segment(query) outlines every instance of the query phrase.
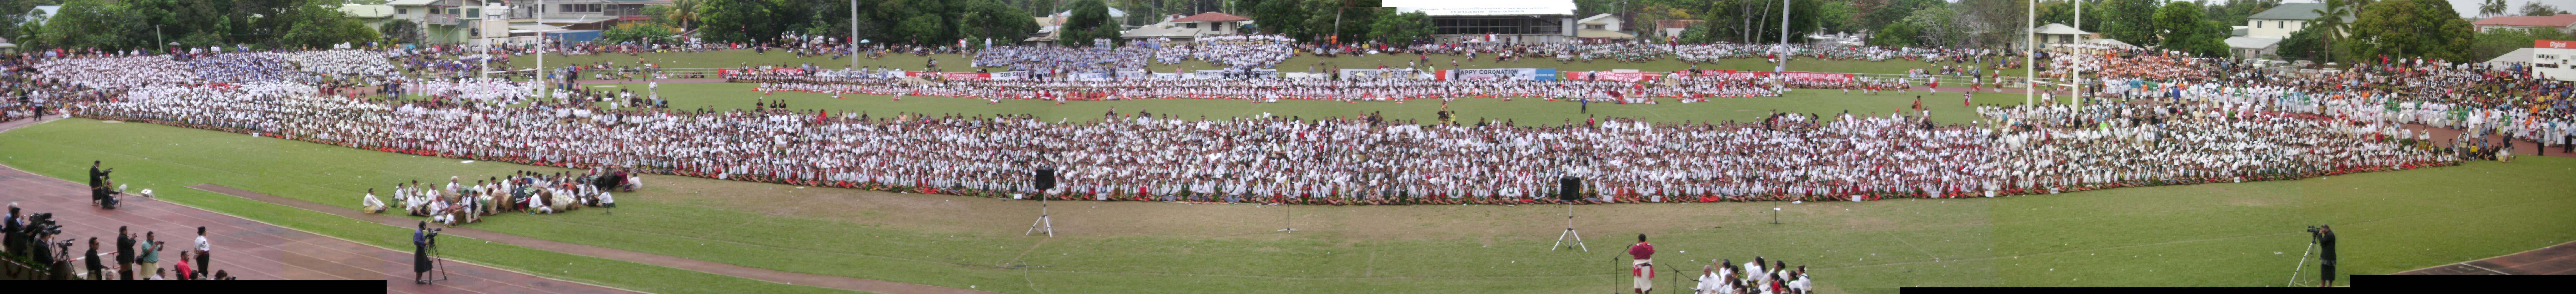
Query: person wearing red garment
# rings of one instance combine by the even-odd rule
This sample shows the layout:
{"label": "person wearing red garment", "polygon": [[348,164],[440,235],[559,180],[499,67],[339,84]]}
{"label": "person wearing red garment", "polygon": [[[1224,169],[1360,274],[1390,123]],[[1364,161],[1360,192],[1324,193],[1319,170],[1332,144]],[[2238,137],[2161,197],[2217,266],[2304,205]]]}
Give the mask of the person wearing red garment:
{"label": "person wearing red garment", "polygon": [[1646,293],[1654,288],[1651,281],[1653,277],[1651,258],[1655,252],[1653,246],[1647,242],[1646,235],[1641,234],[1637,237],[1639,242],[1631,246],[1628,251],[1632,258],[1632,275],[1634,280],[1632,289],[1639,294]]}

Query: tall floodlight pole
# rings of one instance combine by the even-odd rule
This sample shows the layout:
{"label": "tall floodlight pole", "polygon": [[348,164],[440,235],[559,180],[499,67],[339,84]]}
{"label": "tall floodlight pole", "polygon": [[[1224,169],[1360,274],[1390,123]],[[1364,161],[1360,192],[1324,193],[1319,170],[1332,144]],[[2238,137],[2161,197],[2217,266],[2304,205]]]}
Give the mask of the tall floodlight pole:
{"label": "tall floodlight pole", "polygon": [[[534,72],[532,78],[538,80],[539,91],[537,99],[545,99],[551,97],[550,93],[553,91],[549,86],[548,80],[551,76],[547,75],[552,71],[546,66],[545,59],[545,54],[549,52],[551,47],[547,41],[545,32],[536,33],[539,38],[535,45],[539,48],[537,58],[538,63],[537,72]],[[536,23],[542,25],[542,12],[546,6],[544,0],[536,0],[537,7],[540,11],[532,15],[539,21]],[[487,61],[491,56],[486,56]]]}
{"label": "tall floodlight pole", "polygon": [[844,41],[850,46],[848,48],[851,60],[850,70],[855,70],[858,65],[857,50],[859,50],[858,35],[857,33],[858,23],[856,18],[857,14],[856,6],[857,0],[852,0],[850,12],[850,37]]}
{"label": "tall floodlight pole", "polygon": [[2025,54],[2026,62],[2024,66],[2026,74],[2026,98],[2026,104],[2030,104],[2038,95],[2037,90],[2036,69],[2035,56],[2039,51],[2040,44],[2037,37],[2035,16],[2036,12],[2037,0],[2029,0],[2028,11],[2026,15],[2026,34],[2027,46]]}
{"label": "tall floodlight pole", "polygon": [[[2070,67],[2069,70],[2070,76],[2069,76],[2073,91],[2069,94],[2079,107],[2083,101],[2082,90],[2082,86],[2088,81],[2081,77],[2081,67]],[[2081,5],[2084,1],[2082,0],[2075,0],[2074,26],[2078,31],[2082,31],[2082,19],[2083,9]],[[2083,39],[2080,35],[2077,39]],[[2086,49],[2076,49],[2079,50],[2088,50]]]}
{"label": "tall floodlight pole", "polygon": [[1783,0],[1782,22],[1780,44],[1775,48],[1778,48],[1778,59],[1775,65],[1775,72],[1785,72],[1785,63],[1790,57],[1790,51],[1788,47],[1790,41],[1789,36],[1790,4],[1793,0]]}

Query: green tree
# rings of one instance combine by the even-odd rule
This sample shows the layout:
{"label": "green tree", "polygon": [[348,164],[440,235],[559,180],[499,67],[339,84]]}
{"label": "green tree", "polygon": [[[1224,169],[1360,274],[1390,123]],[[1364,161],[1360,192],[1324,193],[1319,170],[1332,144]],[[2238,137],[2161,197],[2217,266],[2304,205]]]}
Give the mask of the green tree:
{"label": "green tree", "polygon": [[1971,37],[1966,27],[1961,25],[1954,12],[1946,6],[1931,6],[1916,11],[1901,21],[1917,30],[1915,44],[1920,46],[1935,47],[1955,47],[1964,46]]}
{"label": "green tree", "polygon": [[273,21],[281,24],[283,34],[277,38],[264,43],[276,48],[324,48],[343,43],[351,43],[362,46],[365,41],[380,39],[379,35],[373,28],[369,28],[357,20],[346,16],[322,1],[313,1],[287,9],[291,13],[281,15],[280,19]]}
{"label": "green tree", "polygon": [[1969,32],[1974,32],[1973,39],[1964,45],[1979,46],[1986,46],[2023,41],[2024,33],[2037,24],[2025,25],[2030,16],[2028,2],[2024,0],[1961,0],[1951,8],[1962,19]]}
{"label": "green tree", "polygon": [[2351,26],[2349,41],[2343,44],[2355,57],[2384,56],[2390,58],[2424,58],[2455,61],[2468,61],[2467,54],[2475,34],[2475,28],[2465,20],[2445,0],[2383,0],[2366,7]]}
{"label": "green tree", "polygon": [[1027,0],[1028,11],[1030,15],[1051,15],[1057,12],[1056,8],[1059,0]]}
{"label": "green tree", "polygon": [[1430,18],[1427,14],[1420,12],[1412,12],[1382,17],[1371,27],[1370,39],[1389,44],[1408,45],[1432,38],[1434,32]]}
{"label": "green tree", "polygon": [[2228,48],[2223,41],[2228,35],[2226,26],[2206,19],[2202,7],[2191,2],[2171,1],[2158,10],[2154,17],[2158,35],[2157,47],[2191,53],[2202,56],[2225,56]]}
{"label": "green tree", "polygon": [[[1909,17],[1920,10],[1938,6],[1944,6],[1948,4],[1942,0],[1877,0],[1885,3],[1868,9],[1860,14],[1862,21],[1861,26],[1871,28],[1884,28],[1892,24],[1900,22]],[[1709,17],[1713,21],[1717,21],[1717,17]],[[1857,5],[1854,7],[1861,7],[1867,5]],[[1705,14],[1709,15],[1720,15],[1718,14]]]}
{"label": "green tree", "polygon": [[2335,50],[2336,48],[2324,44],[2323,30],[2308,29],[2295,32],[2279,43],[2276,52],[2279,58],[2287,60],[2309,60],[2323,63],[2328,54],[2327,50]]}
{"label": "green tree", "polygon": [[2502,0],[2486,0],[2479,5],[2479,12],[2482,17],[2491,17],[2501,15],[2503,15],[2509,6]]}
{"label": "green tree", "polygon": [[1382,0],[1317,0],[1308,2],[1308,9],[1318,13],[1310,14],[1305,25],[1316,35],[1307,41],[1328,41],[1337,35],[1342,42],[1358,42],[1367,39],[1369,33],[1368,26],[1375,22],[1375,18],[1388,9],[1382,7]]}
{"label": "green tree", "polygon": [[1833,32],[1857,32],[1871,29],[1858,19],[1856,9],[1851,1],[1836,0],[1819,2],[1816,7],[1819,11],[1814,15],[1818,18],[1820,30]]}
{"label": "green tree", "polygon": [[1250,12],[1247,16],[1255,20],[1255,27],[1262,32],[1281,35],[1302,40],[1311,40],[1315,35],[1313,30],[1310,26],[1300,25],[1309,15],[1317,12],[1307,10],[1307,2],[1313,0],[1239,0],[1237,7],[1251,7]]}
{"label": "green tree", "polygon": [[2158,28],[2154,18],[2158,8],[2153,0],[2107,0],[2107,5],[2087,5],[2101,9],[2092,11],[2088,16],[2099,16],[2103,18],[2100,28],[2088,28],[2102,33],[2103,37],[2139,45],[2158,44]]}
{"label": "green tree", "polygon": [[1058,29],[1058,44],[1066,46],[1088,46],[1093,45],[1096,38],[1116,38],[1118,25],[1110,22],[1107,7],[1101,0],[1076,0],[1068,4],[1070,14]]}
{"label": "green tree", "polygon": [[19,39],[18,29],[22,24],[22,20],[27,18],[33,6],[41,5],[34,0],[0,0],[0,36],[5,36],[14,40]]}
{"label": "green tree", "polygon": [[707,1],[698,12],[703,14],[699,20],[701,29],[697,34],[711,41],[722,42],[766,42],[775,40],[780,35],[809,27],[817,27],[808,22],[810,13],[801,6],[815,4],[800,1],[778,0],[726,0],[722,1]]}
{"label": "green tree", "polygon": [[[1722,23],[1710,27],[1710,38],[1723,41],[1758,43],[1780,43],[1781,31],[1781,7],[1779,1],[1751,0],[1720,0],[1708,6],[1708,11],[1698,14]],[[1816,31],[1823,22],[1818,0],[1791,1],[1789,35],[1793,41],[1803,41],[1803,37]]]}
{"label": "green tree", "polygon": [[[2323,0],[2324,7],[2317,9],[2312,9],[2312,13],[2319,14],[2318,18],[2308,21],[2308,25],[2301,31],[2321,31],[2316,40],[2325,47],[2332,48],[2347,37],[2352,26],[2344,17],[2353,13],[2351,3],[2346,0]],[[2327,62],[2336,62],[2338,55],[2333,54],[2344,50],[2317,50],[2323,56],[2320,60]]]}
{"label": "green tree", "polygon": [[2469,52],[2466,56],[2467,60],[2489,60],[2514,50],[2531,47],[2538,40],[2561,40],[2576,39],[2576,36],[2553,29],[2541,28],[2529,28],[2525,29],[2504,29],[2483,31],[2477,34]]}
{"label": "green tree", "polygon": [[1889,24],[1870,36],[1866,41],[1869,46],[1908,47],[1916,45],[1921,30],[1912,24],[1899,22]]}
{"label": "green tree", "polygon": [[1019,9],[994,0],[974,0],[961,7],[959,19],[963,20],[959,26],[964,31],[960,36],[969,39],[992,39],[1004,43],[1017,41],[1036,31],[1039,25],[1034,20]]}
{"label": "green tree", "polygon": [[704,6],[705,0],[671,0],[669,8],[663,18],[680,22],[678,28],[685,29],[692,28],[691,22],[701,18],[700,11]]}
{"label": "green tree", "polygon": [[120,22],[132,20],[130,15],[119,13],[123,10],[101,0],[74,0],[63,5],[56,15],[50,17],[44,26],[44,33],[40,36],[32,39],[41,39],[57,48],[96,48],[112,50],[121,50],[133,48],[135,44],[128,44],[124,34],[106,33],[102,32],[115,32]]}
{"label": "green tree", "polygon": [[422,30],[419,24],[407,19],[395,19],[380,25],[378,31],[389,43],[398,44],[415,43],[420,41],[422,37]]}
{"label": "green tree", "polygon": [[675,30],[671,27],[662,24],[652,23],[624,23],[602,32],[596,42],[607,43],[661,44],[670,44],[676,39],[673,34]]}
{"label": "green tree", "polygon": [[2525,16],[2550,16],[2558,14],[2567,14],[2569,13],[2554,6],[2537,1],[2526,3],[2521,9],[2521,14]]}

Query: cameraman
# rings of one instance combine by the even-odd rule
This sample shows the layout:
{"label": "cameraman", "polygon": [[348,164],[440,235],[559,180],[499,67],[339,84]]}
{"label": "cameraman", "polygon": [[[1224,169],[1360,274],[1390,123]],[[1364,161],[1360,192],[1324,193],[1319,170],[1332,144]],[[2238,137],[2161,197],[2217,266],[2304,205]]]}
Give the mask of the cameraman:
{"label": "cameraman", "polygon": [[2322,248],[2320,256],[2322,281],[2319,287],[2331,287],[2336,277],[2335,271],[2336,265],[2335,235],[2329,226],[2322,225],[2309,229],[2316,243]]}
{"label": "cameraman", "polygon": [[427,221],[419,222],[418,228],[413,237],[413,242],[415,246],[415,265],[414,267],[416,284],[425,284],[430,281],[424,279],[425,273],[429,271],[432,267],[431,261],[426,251],[434,242],[437,232],[426,227]]}

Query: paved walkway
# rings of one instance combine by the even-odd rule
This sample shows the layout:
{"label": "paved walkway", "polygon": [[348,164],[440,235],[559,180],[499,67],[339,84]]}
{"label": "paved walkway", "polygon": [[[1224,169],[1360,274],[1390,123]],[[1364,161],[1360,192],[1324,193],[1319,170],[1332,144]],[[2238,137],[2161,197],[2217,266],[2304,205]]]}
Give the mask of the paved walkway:
{"label": "paved walkway", "polygon": [[[875,280],[780,271],[594,246],[559,242],[481,230],[469,227],[447,227],[445,234],[536,249],[718,274],[772,282],[879,293],[905,294],[916,293],[994,293],[987,292]],[[326,213],[369,222],[402,227],[416,227],[418,220],[393,215],[369,214],[341,207],[254,192],[212,184],[201,184],[187,187],[275,204]]]}
{"label": "paved walkway", "polygon": [[2530,274],[2561,275],[2576,274],[2576,242],[2569,242],[2549,247],[2486,259],[2439,266],[2403,272],[2398,274]]}

